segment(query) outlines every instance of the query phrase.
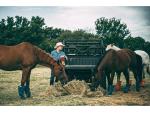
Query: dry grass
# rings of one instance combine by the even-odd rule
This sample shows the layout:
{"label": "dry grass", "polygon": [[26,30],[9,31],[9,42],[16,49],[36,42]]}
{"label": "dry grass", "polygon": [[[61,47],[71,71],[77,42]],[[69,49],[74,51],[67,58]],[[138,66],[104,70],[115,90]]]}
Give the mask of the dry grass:
{"label": "dry grass", "polygon": [[96,91],[92,92],[89,87],[89,85],[84,81],[75,80],[68,82],[66,85],[62,86],[60,82],[55,83],[53,86],[49,86],[47,90],[45,92],[41,93],[42,98],[43,96],[46,97],[52,97],[52,96],[56,97],[70,95],[84,97],[101,97],[105,95],[106,93],[106,92],[103,88],[99,87],[98,87]]}
{"label": "dry grass", "polygon": [[[32,72],[31,79],[31,87],[32,97],[30,98],[25,100],[21,100],[18,96],[17,87],[20,83],[21,75],[21,71],[15,71],[11,72],[3,71],[0,70],[0,105],[30,105],[56,105],[150,105],[150,79],[148,76],[146,80],[145,88],[142,88],[140,92],[136,92],[135,89],[134,82],[134,78],[133,80],[133,84],[131,90],[128,94],[124,94],[122,91],[116,92],[115,91],[111,97],[106,96],[100,97],[95,97],[79,96],[74,95],[58,96],[59,97],[51,96],[43,96],[42,94],[48,91],[49,85],[49,83],[50,69],[41,67],[37,67],[39,68],[35,68]],[[122,79],[123,81],[123,77],[122,75]]]}

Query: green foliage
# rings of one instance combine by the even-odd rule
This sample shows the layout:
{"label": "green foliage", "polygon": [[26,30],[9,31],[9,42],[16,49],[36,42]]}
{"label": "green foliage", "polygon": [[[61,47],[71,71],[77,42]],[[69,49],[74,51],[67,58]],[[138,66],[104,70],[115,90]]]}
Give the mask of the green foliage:
{"label": "green foliage", "polygon": [[124,40],[125,44],[125,47],[130,49],[134,51],[135,50],[143,50],[146,51],[150,56],[150,42],[147,41],[146,43],[145,41],[142,37],[138,37],[132,38],[134,37],[130,37]]}
{"label": "green foliage", "polygon": [[144,47],[143,50],[145,50],[150,56],[150,41],[149,43],[148,41],[144,43]]}
{"label": "green foliage", "polygon": [[87,33],[87,32],[81,29],[79,29],[75,31],[71,31],[67,30],[63,32],[60,36],[59,38],[58,36],[58,40],[61,41],[63,41],[65,39],[71,39],[75,40],[82,39],[88,39],[86,40],[91,39],[99,39],[101,38],[97,35],[91,33]]}
{"label": "green foliage", "polygon": [[62,32],[63,34],[64,30],[59,28],[47,27],[47,25],[44,29],[45,34],[47,38],[51,39],[55,39],[59,37]]}
{"label": "green foliage", "polygon": [[64,30],[56,28],[49,27],[45,26],[44,18],[42,18],[38,16],[35,17],[33,16],[30,21],[26,18],[21,16],[15,16],[14,18],[12,17],[7,17],[7,19],[4,19],[0,20],[0,44],[9,45],[14,45],[23,42],[29,42],[42,48],[43,49],[45,49],[47,51],[51,51],[52,47],[51,46],[51,42],[54,42],[49,40],[54,39],[56,39]]}
{"label": "green foliage", "polygon": [[24,41],[33,43],[33,44],[37,45],[41,43],[44,39],[44,33],[43,35],[44,31],[43,26],[45,25],[44,20],[43,18],[36,16],[37,17],[32,17],[30,22],[29,20],[28,22],[28,19],[24,17],[22,17],[16,16],[15,19],[12,17],[7,17],[7,19],[2,19],[0,22],[0,28],[1,32],[0,37],[0,43],[2,44],[9,45],[13,45]]}
{"label": "green foliage", "polygon": [[130,49],[133,50],[142,50],[144,47],[145,41],[142,37],[138,37],[132,38],[134,37],[129,37],[124,40],[125,44],[125,47]]}
{"label": "green foliage", "polygon": [[38,45],[41,49],[43,49],[48,52],[51,52],[53,49],[53,47],[50,40],[48,38],[46,39],[41,43]]}
{"label": "green foliage", "polygon": [[122,48],[124,44],[123,41],[127,36],[129,36],[130,33],[128,29],[127,30],[127,25],[123,23],[122,24],[120,19],[112,18],[108,19],[104,17],[103,17],[101,18],[100,18],[95,21],[96,29],[97,34],[98,34],[103,37],[104,40],[106,44],[114,43],[118,46]]}
{"label": "green foliage", "polygon": [[150,42],[145,42],[145,40],[141,37],[137,37],[133,38],[130,33],[125,23],[121,23],[121,19],[112,18],[108,19],[103,17],[98,19],[95,21],[96,29],[96,34],[89,33],[84,30],[80,29],[79,29],[75,31],[66,30],[59,28],[55,28],[46,26],[44,20],[45,19],[38,16],[33,16],[30,20],[25,17],[20,16],[10,17],[9,16],[5,19],[1,19],[0,22],[0,44],[9,45],[14,45],[23,42],[29,42],[40,47],[48,52],[52,51],[54,46],[55,46],[56,42],[61,41],[68,39],[78,40],[79,39],[99,39],[103,38],[105,44],[116,43],[114,44],[122,48],[125,47],[130,49],[135,50],[139,49],[144,50],[150,54]]}

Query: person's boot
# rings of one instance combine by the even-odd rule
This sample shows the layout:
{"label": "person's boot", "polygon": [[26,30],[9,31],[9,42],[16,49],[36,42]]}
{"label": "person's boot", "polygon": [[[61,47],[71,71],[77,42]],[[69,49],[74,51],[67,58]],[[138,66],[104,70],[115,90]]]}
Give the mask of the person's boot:
{"label": "person's boot", "polygon": [[23,86],[18,86],[18,95],[19,95],[21,99],[25,99],[24,93],[25,91],[25,87]]}
{"label": "person's boot", "polygon": [[51,75],[50,80],[50,85],[54,85],[54,79],[55,79],[53,75]]}
{"label": "person's boot", "polygon": [[54,85],[54,80],[50,80],[50,85]]}
{"label": "person's boot", "polygon": [[25,93],[27,98],[31,97],[31,94],[29,86],[25,86]]}

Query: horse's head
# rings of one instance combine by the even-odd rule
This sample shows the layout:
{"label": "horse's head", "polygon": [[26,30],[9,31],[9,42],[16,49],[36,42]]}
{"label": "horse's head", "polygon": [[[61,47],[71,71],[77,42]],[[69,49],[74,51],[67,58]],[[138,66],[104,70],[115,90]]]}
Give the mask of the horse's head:
{"label": "horse's head", "polygon": [[111,44],[107,45],[107,46],[105,50],[107,51],[111,49],[114,49],[114,44]]}
{"label": "horse's head", "polygon": [[107,51],[111,49],[116,50],[117,51],[121,49],[113,44],[115,43],[107,45],[106,49],[105,50]]}
{"label": "horse's head", "polygon": [[55,64],[53,70],[54,68],[54,74],[58,80],[61,80],[59,81],[63,84],[66,84],[68,82],[68,78],[66,73],[65,70],[65,65],[64,65],[60,63],[57,63]]}
{"label": "horse's head", "polygon": [[94,91],[96,90],[96,87],[97,89],[99,85],[102,86],[105,90],[106,88],[106,78],[105,74],[103,70],[99,70],[95,72],[95,75],[94,80],[91,85],[90,88],[93,92]]}
{"label": "horse's head", "polygon": [[62,70],[60,74],[59,75],[58,77],[57,75],[57,79],[60,80],[61,84],[63,85],[67,83],[68,81],[68,77],[65,71],[65,66],[61,64],[58,64],[61,66]]}

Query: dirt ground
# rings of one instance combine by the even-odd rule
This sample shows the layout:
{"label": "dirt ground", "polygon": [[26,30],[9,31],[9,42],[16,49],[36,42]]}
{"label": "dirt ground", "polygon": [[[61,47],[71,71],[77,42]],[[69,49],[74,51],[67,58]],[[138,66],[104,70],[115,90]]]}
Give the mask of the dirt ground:
{"label": "dirt ground", "polygon": [[[71,106],[90,105],[94,106],[97,105],[103,105],[101,106],[110,105],[114,105],[112,106],[121,105],[144,105],[149,106],[150,104],[150,77],[148,76],[146,77],[146,81],[144,89],[143,87],[140,92],[136,92],[135,89],[134,80],[132,76],[133,81],[132,85],[131,90],[130,92],[126,94],[121,91],[117,92],[113,92],[113,94],[111,97],[107,96],[101,97],[90,97],[92,98],[77,96],[72,95],[57,97],[50,97],[42,96],[41,94],[44,92],[46,92],[46,90],[49,86],[50,69],[43,67],[39,67],[32,70],[31,79],[31,84],[30,89],[31,87],[32,97],[30,98],[25,100],[21,100],[18,96],[17,86],[20,84],[21,75],[21,71],[11,71],[13,72],[4,71],[0,70],[0,105],[3,106],[7,105],[18,106],[26,106],[26,105],[30,106],[34,105],[43,106],[56,106],[60,105],[63,106],[67,106],[65,105]],[[121,77],[122,81],[124,81],[124,76]]]}

